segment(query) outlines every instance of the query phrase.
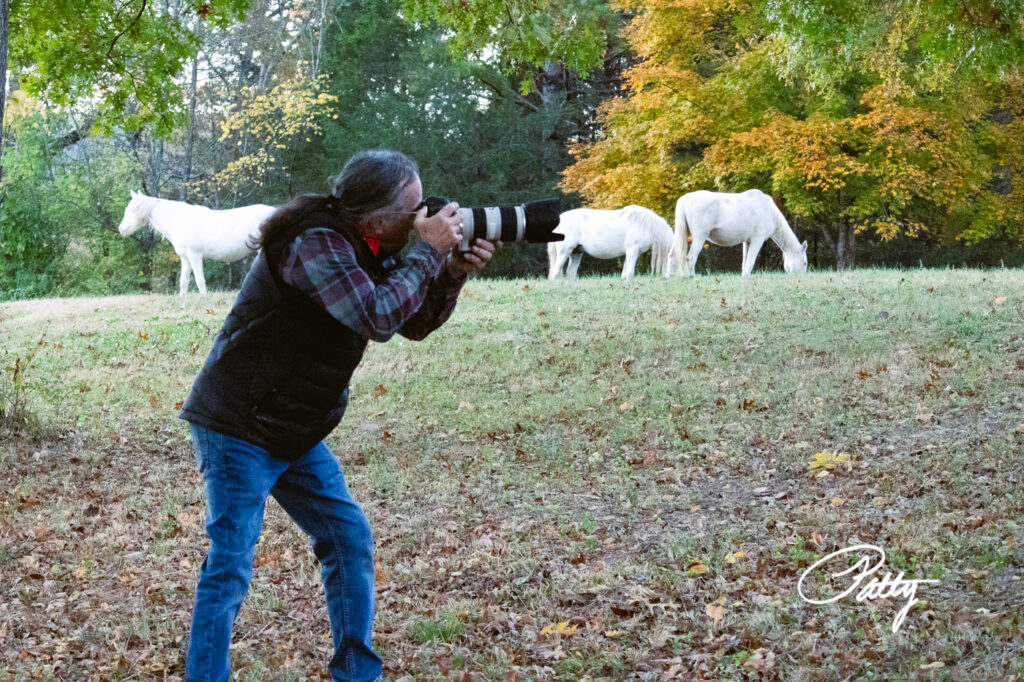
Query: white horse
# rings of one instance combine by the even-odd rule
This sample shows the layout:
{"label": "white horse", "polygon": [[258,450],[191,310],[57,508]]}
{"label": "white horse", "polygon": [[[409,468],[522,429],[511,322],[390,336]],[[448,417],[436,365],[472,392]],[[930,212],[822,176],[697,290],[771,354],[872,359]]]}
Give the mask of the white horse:
{"label": "white horse", "polygon": [[549,279],[556,279],[564,273],[567,278],[575,278],[583,252],[597,258],[608,259],[626,255],[622,278],[630,278],[634,273],[636,262],[640,254],[650,250],[652,254],[652,272],[668,275],[668,259],[672,244],[672,231],[667,221],[649,209],[634,204],[617,210],[604,210],[583,208],[571,210],[561,214],[559,224],[555,232],[566,236],[564,241],[548,243]]}
{"label": "white horse", "polygon": [[[807,241],[801,243],[770,196],[755,188],[741,193],[720,193],[701,190],[689,193],[679,198],[676,205],[675,239],[670,259],[672,274],[695,275],[695,264],[706,240],[720,246],[743,245],[742,276],[751,274],[760,249],[766,240],[771,239],[783,252],[785,272],[805,272],[807,268]],[[687,238],[693,237],[687,254]]]}
{"label": "white horse", "polygon": [[170,242],[181,261],[180,294],[183,299],[188,289],[190,273],[194,272],[197,287],[202,295],[207,292],[202,260],[208,258],[226,262],[236,261],[256,252],[251,246],[258,241],[260,225],[276,210],[270,205],[253,205],[227,210],[215,210],[182,202],[150,197],[131,190],[131,198],[119,227],[120,234],[127,237],[147,223]]}

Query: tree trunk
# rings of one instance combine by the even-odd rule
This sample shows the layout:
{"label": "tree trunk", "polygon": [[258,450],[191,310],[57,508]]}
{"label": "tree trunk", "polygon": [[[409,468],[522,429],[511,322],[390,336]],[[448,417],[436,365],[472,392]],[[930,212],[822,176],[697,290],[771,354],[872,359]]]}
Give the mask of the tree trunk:
{"label": "tree trunk", "polygon": [[[252,46],[246,46],[245,51],[239,54],[239,59],[237,75],[239,80],[233,97],[232,113],[236,113],[242,110],[245,105],[245,97],[243,93],[243,89],[257,86],[261,72],[261,68],[254,60],[254,55]],[[240,147],[231,144],[228,148],[228,154],[231,161],[236,161],[246,155],[248,150],[248,131],[243,131]],[[229,208],[236,208],[239,203],[239,183],[236,179],[232,184],[232,194]]]}
{"label": "tree trunk", "polygon": [[855,268],[856,241],[854,229],[847,220],[843,219],[835,224],[834,230],[825,224],[821,226],[820,233],[826,247],[834,256],[837,270],[851,270]]}
{"label": "tree trunk", "polygon": [[[148,185],[145,189],[147,194],[154,197],[159,197],[160,193],[163,153],[163,140],[151,139],[149,143],[149,172]],[[145,279],[141,286],[144,290],[153,291],[153,252],[157,239],[155,230],[150,229],[140,233],[139,244],[143,254],[143,270]]]}
{"label": "tree trunk", "polygon": [[[200,47],[193,59],[190,89],[190,103],[185,164],[184,182],[182,183],[179,197],[181,201],[187,201],[187,187],[191,179],[192,160],[194,147],[196,123],[197,92],[198,67]],[[202,45],[202,37],[201,33],[202,25],[201,20],[197,20],[197,35]]]}
{"label": "tree trunk", "polygon": [[820,227],[820,233],[826,249],[828,250],[829,254],[835,257],[837,250],[836,240],[831,233],[829,226],[822,224]]}
{"label": "tree trunk", "polygon": [[847,259],[847,246],[844,232],[844,228],[841,223],[838,227],[836,238],[836,249],[835,253],[836,267],[837,270],[841,270],[845,269],[844,265]]}
{"label": "tree trunk", "polygon": [[853,228],[845,218],[839,226],[839,243],[841,247],[837,254],[837,269],[842,270],[852,270],[855,266],[855,256],[856,252],[855,233]]}
{"label": "tree trunk", "polygon": [[[0,182],[2,182],[3,171],[2,158],[4,135],[3,125],[5,108],[7,83],[6,79],[8,56],[9,18],[9,0],[0,0]],[[2,196],[0,196],[0,202],[2,202]]]}
{"label": "tree trunk", "polygon": [[149,177],[149,193],[155,197],[159,197],[160,191],[164,147],[164,143],[162,139],[153,138],[150,143]]}
{"label": "tree trunk", "polygon": [[274,66],[272,62],[268,60],[261,63],[259,67],[259,75],[257,83],[259,89],[265,92],[269,90],[271,80]]}
{"label": "tree trunk", "polygon": [[563,116],[563,110],[566,99],[566,74],[564,65],[547,60],[541,74],[540,94],[542,102],[543,121],[542,132],[542,163],[545,176],[554,177],[562,170],[562,143],[557,136],[557,127]]}
{"label": "tree trunk", "polygon": [[315,79],[319,74],[322,57],[324,34],[326,31],[327,25],[326,18],[327,0],[320,0],[320,6],[319,27],[317,31],[317,42],[312,66],[313,68],[312,74]]}

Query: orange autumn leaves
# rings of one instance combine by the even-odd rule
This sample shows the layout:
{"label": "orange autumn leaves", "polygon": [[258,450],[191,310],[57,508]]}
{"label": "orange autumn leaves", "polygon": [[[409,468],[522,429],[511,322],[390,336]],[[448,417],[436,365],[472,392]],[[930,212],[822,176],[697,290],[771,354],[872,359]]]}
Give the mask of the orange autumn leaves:
{"label": "orange autumn leaves", "polygon": [[[1014,67],[998,85],[969,81],[948,82],[943,93],[922,91],[911,76],[914,66],[874,60],[837,64],[833,82],[845,84],[842,90],[821,87],[793,66],[786,42],[763,21],[758,2],[622,0],[634,17],[622,34],[641,61],[626,72],[623,96],[610,101],[601,109],[602,137],[570,146],[575,162],[564,171],[561,188],[581,194],[590,206],[610,209],[637,202],[669,217],[679,195],[699,189],[734,191],[758,187],[773,195],[788,215],[810,229],[837,227],[887,240],[931,234],[941,240],[963,239],[968,242],[1000,234],[1010,241],[1024,241],[1024,212],[1019,178],[1024,172],[1024,83]],[[994,122],[991,111],[1012,112],[1007,121]]]}
{"label": "orange autumn leaves", "polygon": [[914,237],[928,230],[919,209],[920,202],[952,212],[960,210],[980,189],[967,117],[952,116],[885,98],[881,85],[861,97],[862,112],[842,118],[818,111],[801,120],[778,112],[766,113],[765,125],[730,135],[707,148],[703,162],[711,174],[753,181],[756,174],[769,174],[773,185],[784,189],[788,211],[801,218],[826,220],[841,216],[859,231],[877,234],[884,241],[903,235]]}

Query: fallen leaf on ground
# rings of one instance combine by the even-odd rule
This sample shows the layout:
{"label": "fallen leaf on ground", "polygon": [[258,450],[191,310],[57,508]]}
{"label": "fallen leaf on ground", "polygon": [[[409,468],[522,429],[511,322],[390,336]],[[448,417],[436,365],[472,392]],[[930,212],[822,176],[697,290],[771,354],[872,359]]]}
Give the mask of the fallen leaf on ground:
{"label": "fallen leaf on ground", "polygon": [[724,619],[725,611],[724,605],[727,598],[723,596],[713,602],[706,605],[705,610],[706,615],[718,624]]}
{"label": "fallen leaf on ground", "polygon": [[817,477],[821,477],[830,471],[842,465],[848,470],[852,470],[852,464],[849,453],[840,453],[836,451],[829,452],[823,451],[814,454],[808,462],[808,467],[809,473]]}
{"label": "fallen leaf on ground", "polygon": [[743,667],[752,670],[766,670],[771,669],[774,665],[775,654],[771,651],[759,648],[752,652],[750,657],[743,663]]}
{"label": "fallen leaf on ground", "polygon": [[562,621],[564,622],[552,623],[541,629],[541,634],[572,635],[578,630],[578,626],[572,625],[567,621]]}

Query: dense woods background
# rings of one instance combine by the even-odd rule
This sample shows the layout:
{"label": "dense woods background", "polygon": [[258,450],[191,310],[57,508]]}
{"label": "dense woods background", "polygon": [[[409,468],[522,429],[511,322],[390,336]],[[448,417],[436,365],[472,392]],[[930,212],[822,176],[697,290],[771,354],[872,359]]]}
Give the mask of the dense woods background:
{"label": "dense woods background", "polygon": [[[809,240],[816,267],[973,265],[1016,266],[1024,263],[1024,82],[1019,66],[1024,55],[1024,6],[1016,0],[861,3],[857,0],[465,0],[282,0],[25,2],[2,0],[0,31],[2,146],[0,173],[0,299],[173,290],[178,261],[170,247],[147,230],[125,240],[116,230],[131,190],[218,208],[282,201],[299,192],[324,192],[325,181],[354,150],[370,147],[397,147],[419,161],[426,192],[447,195],[465,205],[494,205],[562,195],[564,207],[646,205],[670,219],[677,196],[700,188],[730,191],[759,187],[774,196],[798,234]],[[543,275],[545,254],[541,246],[510,245],[489,276]],[[208,264],[208,281],[216,288],[236,285],[245,265]],[[709,249],[706,263],[715,270],[738,269],[739,250]],[[769,247],[760,262],[770,268],[779,254]],[[615,271],[616,263],[589,263],[592,270]]]}

